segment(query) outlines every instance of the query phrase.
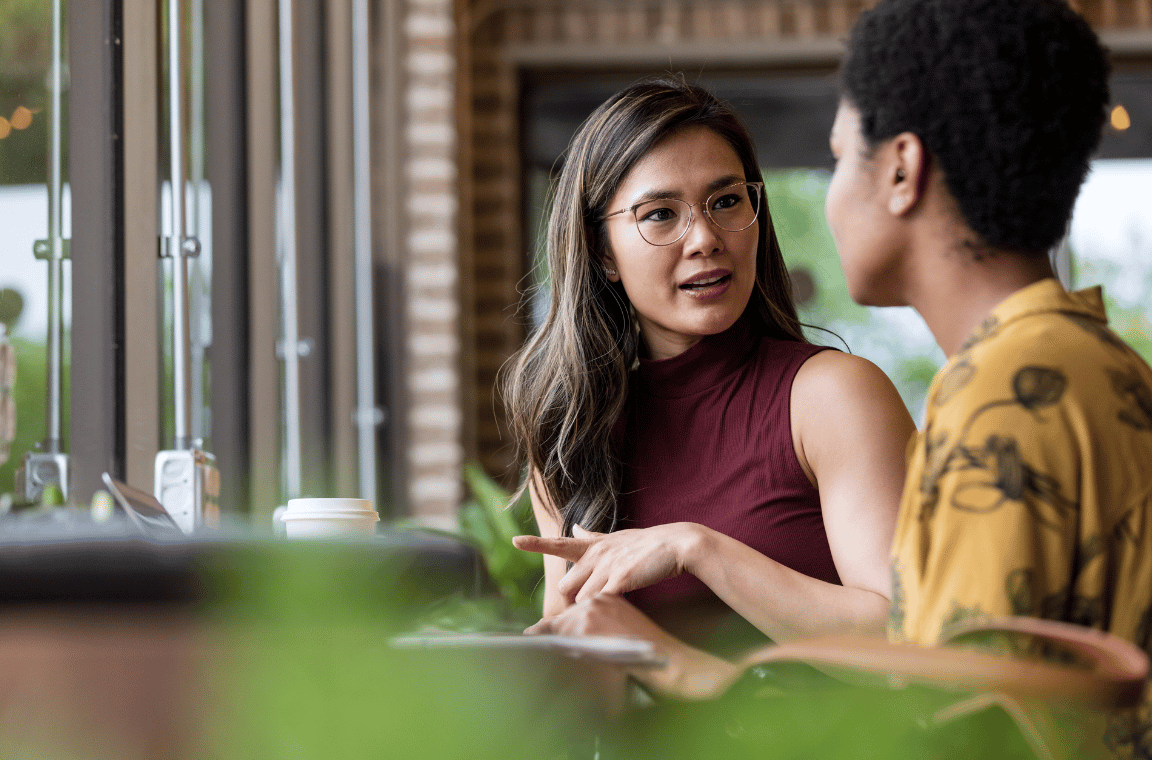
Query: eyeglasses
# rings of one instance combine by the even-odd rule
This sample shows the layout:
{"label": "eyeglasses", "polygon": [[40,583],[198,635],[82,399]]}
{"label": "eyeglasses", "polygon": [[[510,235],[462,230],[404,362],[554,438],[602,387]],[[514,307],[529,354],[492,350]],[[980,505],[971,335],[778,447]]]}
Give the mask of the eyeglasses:
{"label": "eyeglasses", "polygon": [[[659,246],[670,245],[680,240],[690,228],[694,216],[693,210],[696,205],[674,198],[662,198],[645,201],[630,207],[613,212],[601,217],[601,221],[620,214],[631,212],[641,236],[648,244]],[[732,232],[744,231],[757,221],[763,182],[747,182],[729,185],[712,193],[704,203],[702,209],[705,216],[720,229]]]}

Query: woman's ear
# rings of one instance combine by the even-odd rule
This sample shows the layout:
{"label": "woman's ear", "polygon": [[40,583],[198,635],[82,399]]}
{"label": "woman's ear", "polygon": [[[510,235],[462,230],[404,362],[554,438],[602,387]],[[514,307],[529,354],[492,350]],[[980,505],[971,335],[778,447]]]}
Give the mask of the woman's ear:
{"label": "woman's ear", "polygon": [[903,216],[909,213],[920,203],[925,191],[930,170],[930,155],[917,134],[909,132],[905,132],[891,139],[888,144],[889,159],[886,163],[889,176],[884,179],[889,186],[888,211],[895,216]]}
{"label": "woman's ear", "polygon": [[612,282],[619,282],[620,279],[618,267],[614,259],[611,255],[606,253],[601,258],[601,264],[605,277]]}

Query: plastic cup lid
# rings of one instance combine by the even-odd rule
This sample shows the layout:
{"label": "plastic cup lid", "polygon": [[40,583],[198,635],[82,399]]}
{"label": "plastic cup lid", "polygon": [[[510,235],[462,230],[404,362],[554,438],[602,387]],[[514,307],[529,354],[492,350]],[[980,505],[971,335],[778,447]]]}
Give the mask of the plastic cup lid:
{"label": "plastic cup lid", "polygon": [[334,512],[338,513],[351,512],[360,512],[364,513],[375,512],[372,500],[351,498],[308,498],[289,499],[286,513],[307,512],[315,512],[319,513]]}

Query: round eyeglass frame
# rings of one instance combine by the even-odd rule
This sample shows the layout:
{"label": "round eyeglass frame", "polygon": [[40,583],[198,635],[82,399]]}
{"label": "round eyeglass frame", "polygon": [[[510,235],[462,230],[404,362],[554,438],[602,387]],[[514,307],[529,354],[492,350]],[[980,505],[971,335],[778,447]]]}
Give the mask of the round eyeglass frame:
{"label": "round eyeglass frame", "polygon": [[[632,206],[612,212],[600,217],[598,221],[605,221],[611,217],[629,212],[633,213],[633,221],[642,239],[654,246],[664,246],[673,245],[684,237],[691,228],[694,217],[694,208],[698,205],[703,205],[703,212],[708,221],[720,229],[729,232],[738,232],[748,229],[758,220],[760,203],[763,199],[764,181],[755,182],[739,182],[719,188],[710,194],[704,202],[691,204],[681,199],[675,198],[651,199],[642,201]],[[636,209],[643,205],[653,202],[653,200],[667,200],[676,201],[687,206],[689,210],[689,214],[683,230],[675,239],[666,243],[654,243],[648,240],[640,228],[639,220],[635,216]],[[748,224],[738,229],[730,229],[719,224],[712,216],[707,209],[714,197],[740,185],[756,188],[756,212]]]}

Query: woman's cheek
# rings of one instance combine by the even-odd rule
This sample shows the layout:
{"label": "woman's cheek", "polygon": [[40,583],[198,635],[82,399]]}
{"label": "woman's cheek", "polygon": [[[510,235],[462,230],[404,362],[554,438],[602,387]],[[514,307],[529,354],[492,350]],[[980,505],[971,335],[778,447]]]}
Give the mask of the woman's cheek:
{"label": "woman's cheek", "polygon": [[836,243],[839,247],[839,237],[837,233],[838,221],[838,215],[840,204],[840,189],[839,172],[835,172],[829,185],[825,201],[825,217]]}

